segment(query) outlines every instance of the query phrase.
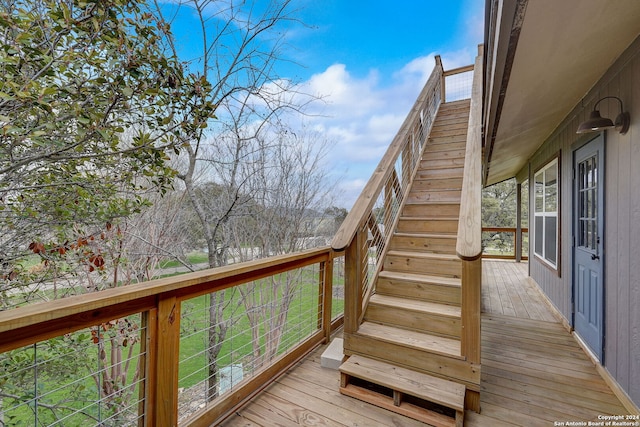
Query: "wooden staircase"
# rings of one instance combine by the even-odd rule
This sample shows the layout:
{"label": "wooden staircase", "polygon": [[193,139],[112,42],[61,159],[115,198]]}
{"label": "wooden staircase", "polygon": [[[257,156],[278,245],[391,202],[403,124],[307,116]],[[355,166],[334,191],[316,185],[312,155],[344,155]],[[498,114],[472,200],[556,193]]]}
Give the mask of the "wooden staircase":
{"label": "wooden staircase", "polygon": [[462,354],[461,288],[462,262],[456,253],[456,244],[469,115],[469,100],[441,104],[435,120],[383,261],[383,267],[376,278],[375,289],[364,311],[363,321],[353,333],[344,332],[344,350],[349,359],[341,366],[341,392],[438,426],[451,425],[462,426],[466,396],[479,393],[480,373],[479,365],[469,362]]}

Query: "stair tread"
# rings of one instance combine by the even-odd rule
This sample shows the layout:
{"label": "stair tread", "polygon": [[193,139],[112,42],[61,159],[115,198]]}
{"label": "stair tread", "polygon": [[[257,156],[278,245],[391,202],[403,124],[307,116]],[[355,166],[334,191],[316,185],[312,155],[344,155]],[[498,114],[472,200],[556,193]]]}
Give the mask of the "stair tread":
{"label": "stair tread", "polygon": [[[406,205],[410,205],[414,206],[419,205],[425,205],[425,209],[431,209],[435,206],[442,205],[453,205],[460,206],[460,201],[444,200],[414,200],[412,201],[407,201]],[[403,215],[399,218],[416,218],[415,216]],[[448,217],[444,217],[444,219],[452,220],[453,219],[458,219],[460,218]]]}
{"label": "stair tread", "polygon": [[[433,209],[434,206],[443,205],[460,205],[460,200],[444,200],[446,201],[438,200],[416,200],[414,201],[407,201],[406,204],[417,205],[422,204],[430,206],[430,209]],[[459,217],[426,217],[429,218],[434,219],[434,218],[450,220],[457,220]],[[404,216],[404,215],[400,218],[417,218],[413,216]],[[430,191],[429,189],[424,191]]]}
{"label": "stair tread", "polygon": [[368,321],[364,321],[358,328],[357,334],[367,336],[378,341],[382,341],[393,344],[416,349],[425,352],[437,354],[457,359],[464,359],[461,355],[461,347],[460,340],[452,338],[433,335],[426,333],[394,326],[381,324]]}
{"label": "stair tread", "polygon": [[440,316],[447,317],[460,318],[461,314],[461,307],[427,301],[377,294],[371,295],[370,304],[373,304],[393,307],[399,309],[416,312],[420,312],[434,314]]}
{"label": "stair tread", "polygon": [[425,232],[427,233],[413,232],[395,232],[393,236],[404,237],[413,237],[430,238],[451,239],[455,239],[457,238],[456,234],[435,233],[431,233]]}
{"label": "stair tread", "polygon": [[459,288],[461,285],[461,279],[448,277],[423,274],[419,274],[402,272],[384,270],[380,272],[378,277],[393,280],[401,280],[411,282],[415,282],[427,284],[436,284]]}
{"label": "stair tread", "polygon": [[[427,217],[419,216],[421,217],[415,216],[402,216],[401,215],[400,220],[419,221],[458,221],[459,217],[433,217],[425,216]],[[425,201],[422,201],[417,204],[421,204],[426,203]],[[449,203],[439,203],[442,204],[451,204]],[[440,204],[435,202],[432,204]]]}
{"label": "stair tread", "polygon": [[390,250],[388,253],[389,256],[395,256],[415,258],[431,259],[446,260],[457,260],[461,259],[456,255],[452,254],[434,253],[428,252],[408,251],[394,250]]}
{"label": "stair tread", "polygon": [[366,380],[404,393],[413,396],[451,408],[457,411],[464,411],[464,399],[466,387],[462,384],[439,378],[423,373],[384,362],[357,355],[353,355],[339,368],[342,373]]}

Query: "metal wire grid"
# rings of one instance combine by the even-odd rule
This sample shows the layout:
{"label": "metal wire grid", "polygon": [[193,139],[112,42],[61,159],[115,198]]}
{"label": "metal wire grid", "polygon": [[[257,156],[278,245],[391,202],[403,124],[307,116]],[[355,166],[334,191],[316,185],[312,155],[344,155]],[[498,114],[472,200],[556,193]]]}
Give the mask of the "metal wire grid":
{"label": "metal wire grid", "polygon": [[[196,411],[214,402],[216,398],[234,389],[241,382],[253,376],[275,358],[287,352],[321,328],[323,287],[318,263],[316,264],[245,284],[214,294],[203,296],[183,303],[179,369],[179,418],[183,420]],[[218,313],[218,317],[211,316],[211,312]],[[224,330],[224,336],[219,335]]]}
{"label": "metal wire grid", "polygon": [[343,254],[342,256],[333,259],[333,276],[332,299],[332,320],[344,314],[344,297],[345,275],[345,258]]}
{"label": "metal wire grid", "polygon": [[140,315],[136,315],[103,324],[4,353],[0,355],[0,426],[103,426],[122,426],[137,425],[140,417],[139,408],[143,399],[140,392],[144,379],[140,377],[140,366],[145,356],[139,345],[144,332],[140,325]]}
{"label": "metal wire grid", "polygon": [[445,76],[445,98],[447,102],[449,102],[471,98],[473,79],[473,70],[456,74]]}

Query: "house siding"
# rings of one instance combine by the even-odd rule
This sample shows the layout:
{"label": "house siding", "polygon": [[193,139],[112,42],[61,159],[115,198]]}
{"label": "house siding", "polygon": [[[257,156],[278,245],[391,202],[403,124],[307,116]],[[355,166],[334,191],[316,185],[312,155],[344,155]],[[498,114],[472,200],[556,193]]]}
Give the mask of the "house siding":
{"label": "house siding", "polygon": [[[625,136],[614,130],[607,130],[605,136],[605,224],[604,237],[605,333],[604,366],[636,404],[640,406],[640,36],[631,45],[584,98],[556,129],[529,161],[528,167],[530,206],[534,206],[533,174],[556,155],[560,155],[560,257],[559,271],[553,271],[533,255],[530,259],[530,273],[553,304],[568,322],[572,323],[572,164],[573,150],[592,139],[596,134],[579,135],[575,133],[579,123],[587,119],[596,101],[605,96],[619,96],[623,101],[625,110],[631,113],[631,127]],[[603,117],[616,118],[619,107],[616,101],[604,101],[598,106]],[[533,224],[533,209],[530,209],[529,224]]]}

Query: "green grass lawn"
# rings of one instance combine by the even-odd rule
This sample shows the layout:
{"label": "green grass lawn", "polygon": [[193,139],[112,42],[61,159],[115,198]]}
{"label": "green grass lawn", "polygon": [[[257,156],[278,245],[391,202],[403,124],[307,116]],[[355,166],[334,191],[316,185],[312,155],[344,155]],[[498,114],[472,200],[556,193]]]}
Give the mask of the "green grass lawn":
{"label": "green grass lawn", "polygon": [[[208,255],[203,252],[192,252],[187,255],[187,262],[193,265],[197,264],[208,263]],[[164,269],[165,268],[170,268],[181,267],[183,264],[178,261],[174,260],[166,260],[159,263],[158,268]]]}
{"label": "green grass lawn", "polygon": [[[207,378],[207,354],[209,315],[209,294],[183,302],[183,337],[180,343],[180,387],[188,388]],[[301,275],[288,311],[280,346],[279,353],[285,351],[307,337],[316,330],[318,319],[318,277],[305,270]],[[225,293],[225,299],[228,303],[225,309],[225,318],[231,321],[225,340],[218,357],[218,368],[235,364],[242,363],[252,369],[253,350],[251,327],[238,291],[229,288]],[[271,279],[263,279],[256,287],[254,293],[271,294]],[[259,325],[259,347],[264,346],[265,325]],[[340,299],[332,309],[333,314],[343,311],[343,303]]]}

